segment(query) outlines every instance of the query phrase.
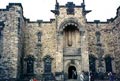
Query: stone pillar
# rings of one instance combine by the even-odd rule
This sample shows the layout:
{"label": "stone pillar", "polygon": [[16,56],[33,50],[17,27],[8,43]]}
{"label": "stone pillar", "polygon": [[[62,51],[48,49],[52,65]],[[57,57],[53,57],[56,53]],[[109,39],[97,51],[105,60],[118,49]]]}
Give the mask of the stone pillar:
{"label": "stone pillar", "polygon": [[59,80],[63,79],[63,36],[62,32],[58,32],[60,33],[57,32],[58,35],[57,36],[57,47],[56,60],[56,73],[55,74],[57,79]]}
{"label": "stone pillar", "polygon": [[87,33],[84,32],[86,31],[80,31],[81,35],[81,50],[82,62],[81,66],[83,71],[89,71],[89,61],[88,48],[87,37]]}
{"label": "stone pillar", "polygon": [[41,42],[38,42],[36,46],[36,50],[35,57],[36,58],[35,62],[34,66],[35,64],[34,68],[34,72],[37,79],[41,79],[42,77],[43,68],[42,57],[41,59],[42,55],[42,50],[41,49],[42,45]]}
{"label": "stone pillar", "polygon": [[105,68],[104,64],[103,59],[104,50],[102,48],[102,44],[101,43],[97,43],[96,45],[97,49],[96,47],[97,51],[98,59],[98,71],[102,73],[104,73],[104,68]]}
{"label": "stone pillar", "polygon": [[0,79],[1,79],[4,73],[3,71],[4,67],[2,66],[3,64],[2,65],[3,52],[3,36],[4,26],[4,22],[0,22]]}

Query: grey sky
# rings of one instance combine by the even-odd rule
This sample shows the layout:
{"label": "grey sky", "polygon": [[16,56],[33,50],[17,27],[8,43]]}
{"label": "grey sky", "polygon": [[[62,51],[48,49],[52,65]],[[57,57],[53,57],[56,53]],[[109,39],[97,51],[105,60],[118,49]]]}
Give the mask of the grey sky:
{"label": "grey sky", "polygon": [[[41,19],[45,21],[49,21],[50,18],[54,18],[54,14],[51,12],[49,11],[54,9],[55,1],[56,0],[0,0],[0,8],[5,8],[8,4],[8,3],[12,2],[12,3],[14,2],[15,3],[17,2],[22,3],[24,14],[24,16],[27,18],[31,18],[29,19],[33,21],[37,20],[41,20]],[[102,21],[106,21],[106,19],[108,19],[112,17],[115,17],[116,15],[116,10],[120,5],[120,0],[85,0],[86,5],[86,9],[91,10],[93,11],[86,16],[88,21],[98,20],[98,19]],[[61,6],[62,5],[63,5],[70,1],[75,3],[76,5],[80,5],[82,2],[82,0],[58,0]]]}

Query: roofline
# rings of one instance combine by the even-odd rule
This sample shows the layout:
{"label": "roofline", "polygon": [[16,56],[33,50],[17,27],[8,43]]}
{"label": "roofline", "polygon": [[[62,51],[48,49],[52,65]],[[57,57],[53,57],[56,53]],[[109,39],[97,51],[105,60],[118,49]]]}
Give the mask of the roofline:
{"label": "roofline", "polygon": [[104,21],[97,20],[91,21],[87,21],[86,19],[86,23],[90,23],[97,24],[107,24],[111,21],[110,20]]}
{"label": "roofline", "polygon": [[22,9],[23,10],[22,4],[20,3],[9,3],[6,7],[5,9],[3,8],[4,9],[0,9],[0,11],[9,11],[9,7],[10,8],[15,5],[16,6],[20,6]]}
{"label": "roofline", "polygon": [[113,19],[112,17],[111,20],[112,22],[118,18],[118,12],[119,14],[120,5],[117,9],[116,15]]}
{"label": "roofline", "polygon": [[[111,22],[113,22],[117,17],[118,19],[118,15],[120,7],[120,5],[117,9],[116,16],[114,18],[108,19],[106,20],[108,21],[93,20],[95,21],[87,21],[87,20],[86,18],[86,23],[98,23],[105,24]],[[0,9],[0,11],[9,11],[9,7],[10,8],[15,5],[16,6],[18,6],[22,8],[22,12],[23,12],[23,8],[22,4],[20,3],[9,3],[6,7],[5,9],[3,8],[4,9]],[[23,18],[29,22],[30,23],[37,23],[39,21],[40,22],[41,21],[43,23],[52,23],[52,22],[56,20],[54,19],[50,19],[50,21],[44,21],[42,20],[38,21],[40,20],[34,21],[30,21],[30,19],[26,19],[23,14],[24,13],[22,13]],[[79,8],[83,8],[84,6],[85,5],[78,6],[80,5],[75,5],[75,7]],[[66,5],[60,5],[60,7],[66,7]],[[98,21],[100,22],[95,22]]]}
{"label": "roofline", "polygon": [[[75,5],[76,8],[82,8],[84,6]],[[65,8],[67,6],[63,5],[58,6],[60,7],[64,7]]]}
{"label": "roofline", "polygon": [[30,21],[30,19],[24,18],[26,22],[27,21],[29,23],[51,23],[56,20],[53,18],[54,19],[50,19],[50,21],[37,20],[38,21]]}

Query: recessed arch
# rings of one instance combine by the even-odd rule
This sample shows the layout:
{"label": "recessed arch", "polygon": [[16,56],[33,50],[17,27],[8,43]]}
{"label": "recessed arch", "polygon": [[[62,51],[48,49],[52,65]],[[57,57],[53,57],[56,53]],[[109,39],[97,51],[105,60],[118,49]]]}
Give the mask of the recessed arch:
{"label": "recessed arch", "polygon": [[79,29],[75,26],[71,24],[69,24],[64,28],[63,32],[64,42],[64,47],[72,47],[76,46],[76,42],[74,42],[78,40],[76,39],[80,39],[79,33]]}
{"label": "recessed arch", "polygon": [[104,53],[103,58],[110,57],[113,59],[114,59],[114,55],[112,54],[105,54]]}
{"label": "recessed arch", "polygon": [[66,19],[61,23],[59,27],[59,31],[62,32],[67,25],[72,25],[76,26],[79,30],[80,31],[85,31],[85,27],[84,29],[81,24],[80,24],[76,18],[70,17],[72,18],[68,18]]}
{"label": "recessed arch", "polygon": [[96,60],[98,58],[97,55],[93,54],[89,54],[89,57],[94,57]]}
{"label": "recessed arch", "polygon": [[84,36],[85,30],[85,26],[83,29],[83,26],[79,23],[81,22],[78,22],[77,18],[75,18],[71,17],[71,18],[64,19],[62,23],[60,25],[58,31],[58,35],[59,37],[62,36],[64,41],[63,43],[64,45],[62,46],[67,47],[74,47],[79,44],[81,40],[80,39]]}
{"label": "recessed arch", "polygon": [[46,55],[45,57],[44,55],[43,61],[48,58],[50,58],[52,61],[53,59],[50,55]]}
{"label": "recessed arch", "polygon": [[68,60],[64,62],[64,72],[66,76],[66,78],[70,78],[68,77],[69,73],[68,71],[70,66],[74,66],[76,68],[77,76],[81,71],[81,65],[78,64],[80,64],[79,60]]}

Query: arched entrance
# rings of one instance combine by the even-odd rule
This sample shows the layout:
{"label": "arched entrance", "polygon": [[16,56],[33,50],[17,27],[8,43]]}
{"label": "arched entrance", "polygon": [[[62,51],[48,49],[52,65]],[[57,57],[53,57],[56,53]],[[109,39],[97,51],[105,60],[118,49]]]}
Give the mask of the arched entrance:
{"label": "arched entrance", "polygon": [[70,66],[68,69],[68,79],[77,79],[77,72],[75,67],[74,66]]}

